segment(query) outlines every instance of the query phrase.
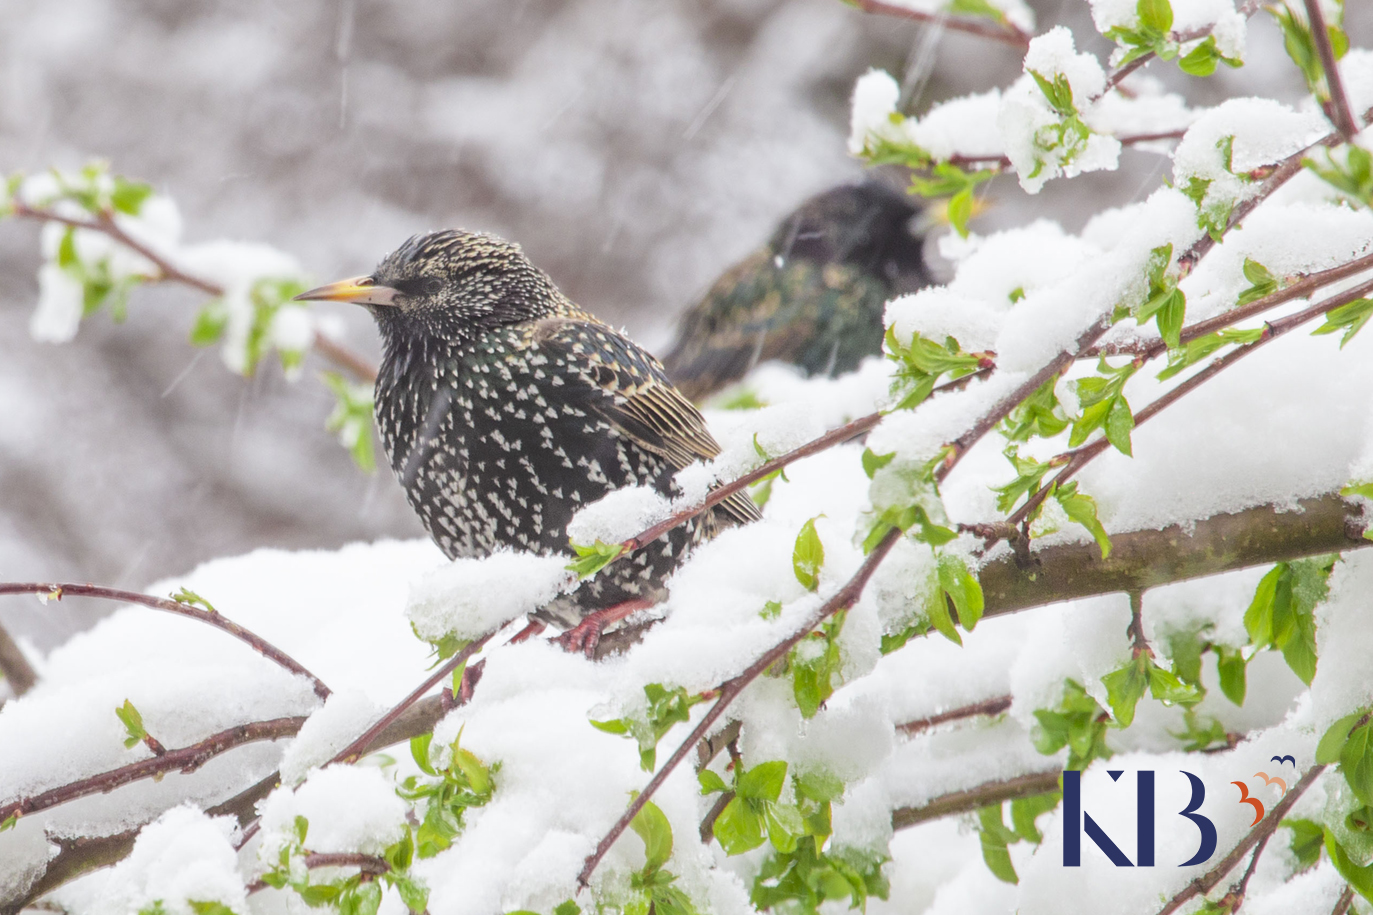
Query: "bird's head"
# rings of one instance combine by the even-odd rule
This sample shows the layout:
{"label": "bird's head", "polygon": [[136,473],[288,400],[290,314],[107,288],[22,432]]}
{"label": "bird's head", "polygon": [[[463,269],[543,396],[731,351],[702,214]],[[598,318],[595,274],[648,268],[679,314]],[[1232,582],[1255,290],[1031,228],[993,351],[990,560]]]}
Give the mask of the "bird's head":
{"label": "bird's head", "polygon": [[300,300],[342,301],[365,305],[372,313],[386,337],[437,337],[456,342],[469,339],[495,327],[540,317],[551,311],[559,294],[549,278],[532,264],[517,245],[490,234],[451,229],[414,236],[382,260],[372,274],[344,280],[313,289],[296,297]]}

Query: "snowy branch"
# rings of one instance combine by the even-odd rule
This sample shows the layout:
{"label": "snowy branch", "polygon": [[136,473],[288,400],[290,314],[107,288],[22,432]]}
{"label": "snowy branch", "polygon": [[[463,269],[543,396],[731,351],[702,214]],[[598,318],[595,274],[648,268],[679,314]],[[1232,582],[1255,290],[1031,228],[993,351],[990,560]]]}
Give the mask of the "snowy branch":
{"label": "snowy branch", "polygon": [[[1268,323],[1261,338],[1252,343],[1243,345],[1214,360],[1204,368],[1135,413],[1134,422],[1136,427],[1152,418],[1177,401],[1244,357],[1282,335],[1311,320],[1344,305],[1373,293],[1373,279],[1342,293],[1327,298],[1291,315]],[[1008,524],[1017,525],[1024,521],[1058,485],[1066,481],[1111,445],[1109,439],[1104,435],[1092,442],[1062,456],[1067,462],[1050,483],[1040,489],[1008,519]]]}
{"label": "snowy branch", "polygon": [[998,26],[978,18],[954,16],[943,13],[930,13],[879,0],[845,0],[863,12],[935,24],[942,27],[975,35],[1022,48],[1027,47],[1032,37],[1010,22]]}
{"label": "snowy branch", "polygon": [[158,778],[170,772],[192,773],[211,759],[236,747],[261,740],[275,740],[296,735],[305,722],[305,717],[288,717],[239,725],[219,732],[197,743],[181,749],[167,750],[162,754],[64,785],[36,795],[0,804],[0,823],[14,816],[23,816],[81,798],[109,792],[119,787],[147,778]]}
{"label": "snowy branch", "polygon": [[[1115,88],[1128,76],[1144,66],[1157,56],[1156,52],[1150,51],[1115,69],[1108,76],[1101,96]],[[1204,38],[1212,33],[1213,25],[1168,34],[1168,38],[1178,45]],[[1247,18],[1252,17],[1262,5],[1256,0],[1249,0],[1237,9],[1240,14]]]}
{"label": "snowy branch", "polygon": [[897,830],[904,829],[932,820],[973,811],[985,806],[1053,791],[1058,788],[1062,770],[1057,768],[1041,772],[1024,774],[1013,778],[991,782],[968,789],[936,797],[918,807],[899,808],[892,813],[892,827]]}
{"label": "snowy branch", "polygon": [[1326,766],[1318,764],[1309,769],[1297,783],[1269,811],[1260,823],[1246,833],[1244,838],[1216,865],[1203,875],[1190,882],[1184,889],[1171,898],[1157,915],[1169,915],[1194,897],[1210,892],[1256,845],[1267,840],[1278,827],[1285,816],[1305,792],[1325,770]]}
{"label": "snowy branch", "polygon": [[897,725],[896,730],[908,736],[913,736],[942,724],[977,716],[994,716],[1002,714],[1009,709],[1012,703],[1012,695],[1003,695],[965,706],[953,709],[924,718],[914,720]]}
{"label": "snowy branch", "polygon": [[231,621],[212,609],[201,609],[185,602],[107,587],[73,583],[0,582],[0,595],[34,594],[46,599],[61,599],[65,596],[80,596],[131,603],[198,620],[221,630],[244,642],[260,654],[293,673],[310,679],[318,696],[322,699],[329,697],[330,690],[322,681],[292,658],[259,636]]}
{"label": "snowy branch", "polygon": [[[357,867],[361,873],[374,876],[390,872],[390,865],[383,859],[377,856],[354,853],[312,853],[303,857],[304,866],[308,869],[327,867]],[[268,884],[261,879],[247,886],[247,893],[251,895],[268,888]]]}
{"label": "snowy branch", "polygon": [[[31,206],[16,198],[13,202],[13,215],[45,222],[56,222],[70,227],[104,234],[116,242],[141,256],[154,265],[159,273],[145,279],[149,282],[170,282],[187,286],[215,297],[223,296],[226,290],[217,284],[183,271],[152,248],[131,236],[118,225],[111,212],[104,210],[90,220],[68,217],[48,209]],[[354,375],[360,381],[374,382],[377,368],[363,357],[342,344],[316,331],[310,344],[325,358]]]}

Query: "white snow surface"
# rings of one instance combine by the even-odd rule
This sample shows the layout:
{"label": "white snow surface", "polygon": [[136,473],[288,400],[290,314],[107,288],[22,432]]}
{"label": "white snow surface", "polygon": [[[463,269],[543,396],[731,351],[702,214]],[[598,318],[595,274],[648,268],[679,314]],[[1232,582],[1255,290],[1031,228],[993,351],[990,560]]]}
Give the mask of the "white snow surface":
{"label": "white snow surface", "polygon": [[576,575],[567,569],[568,558],[560,556],[541,556],[527,552],[502,551],[485,558],[460,558],[431,572],[411,585],[406,615],[420,637],[434,641],[450,633],[464,639],[474,639],[524,614],[534,611],[561,593],[576,587]]}

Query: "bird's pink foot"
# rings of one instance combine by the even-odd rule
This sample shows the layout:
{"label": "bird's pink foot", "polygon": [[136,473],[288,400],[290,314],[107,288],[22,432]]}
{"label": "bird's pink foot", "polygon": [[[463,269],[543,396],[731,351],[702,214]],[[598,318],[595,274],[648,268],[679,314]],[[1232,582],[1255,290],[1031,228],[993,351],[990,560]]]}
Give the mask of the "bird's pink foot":
{"label": "bird's pink foot", "polygon": [[590,658],[594,658],[596,648],[606,627],[627,617],[638,611],[651,608],[655,604],[645,600],[631,600],[590,613],[575,627],[563,633],[556,640],[566,651],[573,652],[580,651]]}

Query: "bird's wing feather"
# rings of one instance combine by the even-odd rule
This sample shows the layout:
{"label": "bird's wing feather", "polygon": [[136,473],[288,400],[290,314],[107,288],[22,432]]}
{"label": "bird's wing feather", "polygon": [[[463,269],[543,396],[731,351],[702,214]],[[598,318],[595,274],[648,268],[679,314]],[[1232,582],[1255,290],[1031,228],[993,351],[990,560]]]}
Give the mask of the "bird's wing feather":
{"label": "bird's wing feather", "polygon": [[[546,350],[555,351],[582,370],[578,373],[595,394],[586,404],[613,424],[621,432],[644,449],[663,456],[675,468],[682,469],[699,460],[711,460],[721,452],[698,409],[670,383],[657,360],[621,334],[593,318],[552,318],[540,320],[533,330],[533,342]],[[756,506],[745,493],[736,493],[720,503],[720,508],[734,520],[745,524],[761,517]]]}

